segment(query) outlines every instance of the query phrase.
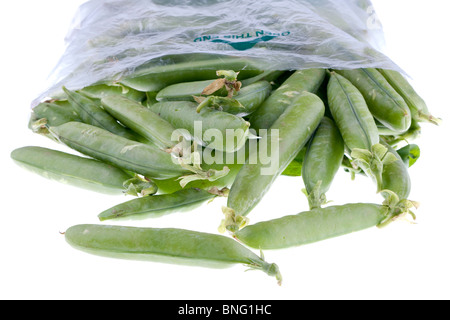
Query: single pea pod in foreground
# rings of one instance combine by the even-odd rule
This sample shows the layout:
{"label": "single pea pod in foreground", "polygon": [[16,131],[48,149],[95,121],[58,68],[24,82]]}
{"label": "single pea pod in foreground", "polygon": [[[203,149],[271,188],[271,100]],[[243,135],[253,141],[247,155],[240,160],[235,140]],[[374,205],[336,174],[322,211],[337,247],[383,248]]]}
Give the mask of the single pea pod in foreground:
{"label": "single pea pod in foreground", "polygon": [[102,221],[133,216],[141,216],[145,214],[146,218],[150,214],[153,216],[160,216],[171,212],[175,210],[185,210],[187,207],[191,209],[193,205],[197,205],[203,203],[217,196],[213,193],[205,190],[193,188],[186,188],[170,194],[164,194],[154,195],[150,197],[137,198],[115,206],[104,211],[98,215],[99,220]]}
{"label": "single pea pod in foreground", "polygon": [[229,237],[180,229],[163,229],[100,225],[77,225],[69,228],[65,233],[65,240],[74,247],[92,254],[118,258],[137,259],[146,259],[172,263],[197,265],[207,267],[225,267],[235,264],[243,264],[266,273],[270,276],[274,276],[281,285],[281,275],[277,265],[268,263],[248,249]]}
{"label": "single pea pod in foreground", "polygon": [[278,89],[274,91],[252,115],[250,121],[252,128],[258,131],[261,129],[269,129],[278,118],[293,101],[305,91],[315,93],[325,79],[326,75],[326,71],[323,69],[309,69],[307,70],[300,70],[291,75]]}
{"label": "single pea pod in foreground", "polygon": [[46,178],[78,187],[89,190],[109,194],[119,194],[125,192],[124,183],[133,177],[133,175],[113,166],[93,159],[85,158],[46,148],[30,146],[17,149],[11,153],[11,158],[19,165],[29,170]]}
{"label": "single pea pod in foreground", "polygon": [[319,208],[327,202],[325,194],[329,189],[335,176],[340,168],[344,157],[344,142],[336,125],[331,119],[324,117],[321,122],[318,128],[309,142],[303,162],[302,169],[302,176],[305,187],[305,191],[308,198],[310,209]]}
{"label": "single pea pod in foreground", "polygon": [[361,93],[364,97],[371,112],[376,119],[388,128],[401,133],[406,131],[410,128],[412,119],[410,110],[405,101],[389,83],[377,69],[366,69],[342,70],[334,70],[349,80]]}
{"label": "single pea pod in foreground", "polygon": [[430,114],[430,112],[424,100],[419,95],[405,77],[400,73],[394,70],[378,69],[378,70],[398,93],[399,93],[407,104],[411,112],[413,119],[419,122],[429,122],[437,125],[440,123],[440,119],[437,118]]}
{"label": "single pea pod in foreground", "polygon": [[234,233],[234,237],[247,246],[260,249],[281,249],[304,245],[359,231],[380,225],[383,221],[389,218],[390,209],[386,206],[374,204],[357,203],[340,206],[335,206],[317,209],[268,221],[260,222],[253,225],[249,225],[242,229]]}
{"label": "single pea pod in foreground", "polygon": [[[272,126],[264,137],[258,141],[258,148],[249,154],[249,158],[239,172],[230,190],[228,198],[227,207],[224,211],[226,218],[222,223],[221,229],[235,230],[241,223],[235,224],[236,217],[245,217],[255,207],[269,190],[274,182],[305,146],[323,118],[325,110],[322,100],[313,93],[304,92],[290,105]],[[265,148],[270,161],[263,160]]]}
{"label": "single pea pod in foreground", "polygon": [[50,128],[50,131],[63,143],[75,150],[91,157],[144,176],[153,179],[165,179],[182,175],[190,171],[188,171],[175,162],[170,154],[155,147],[135,141],[129,140],[97,127],[82,123],[70,122],[61,126]]}

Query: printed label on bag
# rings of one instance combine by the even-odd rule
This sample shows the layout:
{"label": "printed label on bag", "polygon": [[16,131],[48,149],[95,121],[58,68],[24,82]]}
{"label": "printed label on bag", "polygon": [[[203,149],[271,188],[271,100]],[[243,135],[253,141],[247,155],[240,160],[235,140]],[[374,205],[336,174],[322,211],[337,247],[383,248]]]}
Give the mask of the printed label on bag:
{"label": "printed label on bag", "polygon": [[251,32],[247,32],[240,34],[214,35],[206,35],[200,36],[194,39],[194,42],[204,42],[223,43],[229,45],[236,50],[243,51],[253,48],[257,44],[263,42],[268,42],[276,38],[281,37],[288,37],[291,33],[290,31],[278,32],[271,32],[263,30],[258,30]]}

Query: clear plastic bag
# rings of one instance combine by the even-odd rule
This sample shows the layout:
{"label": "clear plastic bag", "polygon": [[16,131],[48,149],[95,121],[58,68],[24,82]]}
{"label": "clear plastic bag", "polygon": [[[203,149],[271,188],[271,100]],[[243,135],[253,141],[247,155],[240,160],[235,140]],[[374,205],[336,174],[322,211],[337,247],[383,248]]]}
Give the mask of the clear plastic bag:
{"label": "clear plastic bag", "polygon": [[172,63],[174,59],[163,59],[168,56],[178,56],[190,53],[209,55],[216,54],[250,58],[261,70],[294,70],[312,68],[346,68],[377,67],[401,71],[398,66],[380,51],[384,43],[383,31],[369,0],[284,0],[280,1],[266,0],[251,1],[231,0],[133,0],[91,0],[82,5],[66,38],[66,50],[50,76],[48,88],[33,103],[35,104],[59,91],[62,85],[75,90],[100,81],[117,81],[131,74],[139,66],[150,63],[157,65]]}

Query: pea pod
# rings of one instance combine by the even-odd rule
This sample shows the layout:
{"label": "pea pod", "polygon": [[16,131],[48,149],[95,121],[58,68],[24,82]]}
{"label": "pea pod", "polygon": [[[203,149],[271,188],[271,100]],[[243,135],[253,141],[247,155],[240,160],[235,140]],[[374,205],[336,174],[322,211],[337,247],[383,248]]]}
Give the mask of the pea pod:
{"label": "pea pod", "polygon": [[425,102],[419,95],[405,77],[400,73],[394,70],[377,69],[404,100],[408,106],[411,112],[412,119],[419,122],[429,122],[437,125],[440,123],[440,119],[437,118],[430,114],[430,112]]}
{"label": "pea pod", "polygon": [[325,194],[329,189],[335,176],[339,169],[342,163],[344,155],[344,143],[338,128],[331,119],[324,117],[321,122],[318,128],[309,142],[303,162],[302,169],[302,176],[305,187],[305,191],[308,198],[310,209],[319,208],[327,202]]}
{"label": "pea pod", "polygon": [[49,102],[43,102],[33,108],[30,118],[28,127],[35,133],[37,133],[52,139],[55,138],[48,132],[48,127],[53,126],[58,126],[68,122],[77,121],[81,121],[79,118],[77,113],[72,109],[70,105],[59,105],[55,103]]}
{"label": "pea pod", "polygon": [[123,96],[110,95],[103,98],[101,101],[103,108],[115,118],[132,130],[147,139],[153,142],[162,149],[168,149],[174,147],[177,142],[172,140],[172,136],[176,129],[168,122],[150,110],[139,103]]}
{"label": "pea pod", "polygon": [[169,228],[165,229],[131,227],[121,226],[94,225],[77,225],[69,228],[65,233],[65,240],[75,248],[94,254],[118,258],[156,260],[171,263],[195,264],[205,267],[229,266],[233,264],[244,264],[254,269],[260,270],[277,279],[281,285],[281,275],[277,265],[268,263],[262,258],[229,237],[180,229]]}
{"label": "pea pod", "polygon": [[240,79],[245,79],[263,73],[255,67],[246,59],[230,57],[220,57],[222,58],[202,59],[194,61],[183,62],[159,66],[142,66],[132,74],[121,80],[121,84],[139,91],[146,92],[157,92],[170,85],[178,83],[196,81],[215,79],[217,70],[234,70],[239,72]]}
{"label": "pea pod", "polygon": [[187,130],[191,136],[198,142],[209,148],[231,153],[240,149],[244,146],[249,134],[249,123],[240,117],[227,113],[207,108],[203,109],[198,113],[196,103],[185,101],[173,101],[169,102],[162,102],[149,106],[150,110],[157,114],[177,128]]}
{"label": "pea pod", "polygon": [[[277,178],[300,152],[306,144],[320,123],[324,115],[325,109],[324,105],[321,99],[312,93],[304,92],[291,104],[272,126],[263,139],[258,142],[258,150],[268,149],[267,153],[270,157],[270,168],[262,159],[260,151],[254,150],[249,154],[249,159],[239,172],[230,190],[227,205],[228,209],[225,209],[226,217],[222,224],[222,229],[235,230],[240,227],[239,223],[246,223],[244,218],[257,205]],[[272,146],[272,143],[278,143],[278,149],[276,145]],[[239,220],[240,222],[234,223]]]}
{"label": "pea pod", "polygon": [[244,88],[259,81],[266,81],[270,83],[277,80],[279,78],[287,71],[279,70],[273,70],[275,71],[269,70],[271,71],[265,71],[262,73],[258,75],[241,81],[243,89]]}
{"label": "pea pod", "polygon": [[310,69],[308,70],[300,70],[291,75],[278,89],[274,91],[252,115],[249,120],[252,126],[257,132],[261,129],[269,129],[271,126],[291,103],[300,95],[305,91],[315,93],[325,79],[326,73],[324,69]]}
{"label": "pea pod", "polygon": [[78,92],[86,96],[91,99],[96,99],[100,100],[107,96],[111,95],[115,95],[124,96],[132,100],[139,102],[143,102],[146,98],[146,93],[142,92],[126,87],[122,85],[118,85],[96,84],[98,85],[93,85],[85,87]]}
{"label": "pea pod", "polygon": [[71,122],[60,126],[50,128],[51,132],[63,143],[75,150],[91,157],[130,171],[154,179],[165,179],[182,175],[189,172],[173,161],[171,154],[163,151],[155,147],[135,141],[129,140],[97,127],[82,123]]}
{"label": "pea pod", "polygon": [[317,209],[279,218],[250,225],[234,233],[234,237],[244,244],[252,248],[267,249],[281,249],[305,245],[348,234],[381,225],[386,219],[392,218],[388,206],[374,204],[357,203],[340,206],[333,206]]}
{"label": "pea pod", "polygon": [[29,170],[46,178],[85,189],[108,194],[118,194],[124,192],[124,183],[133,177],[133,175],[125,171],[113,166],[93,159],[85,158],[46,148],[29,146],[14,150],[11,154],[11,158],[19,165]]}
{"label": "pea pod", "polygon": [[[405,165],[404,161],[397,151],[383,140],[380,142],[387,148],[387,153],[384,160],[381,190],[379,190],[386,200],[396,203],[400,201],[407,200],[411,191],[411,181],[407,165]],[[394,200],[390,198],[394,196]]]}
{"label": "pea pod", "polygon": [[327,92],[329,108],[339,130],[347,147],[351,150],[358,149],[371,150],[372,146],[379,143],[379,135],[377,126],[373,117],[366,103],[364,98],[357,88],[348,80],[339,74],[332,72],[329,80]]}
{"label": "pea pod", "polygon": [[70,105],[59,105],[55,103],[49,102],[43,102],[33,108],[32,112],[35,119],[46,119],[46,123],[50,126],[57,126],[68,122],[75,121],[81,121],[78,115]]}
{"label": "pea pod", "polygon": [[[204,89],[216,81],[217,80],[204,80],[200,81],[177,83],[169,86],[159,91],[156,96],[156,100],[160,102],[165,101],[190,101],[195,102],[194,96],[201,96]],[[213,94],[215,95],[224,97],[228,95],[228,92],[224,86]]]}
{"label": "pea pod", "polygon": [[[248,157],[248,148],[249,142],[247,145],[234,154],[226,153],[206,148],[202,149],[202,159],[201,168],[206,172],[211,172],[223,170],[226,166],[229,170],[228,174],[212,181],[204,180],[191,181],[184,186],[184,188],[195,188],[205,190],[209,190],[212,188],[217,188],[222,189],[231,187],[234,181],[236,176]],[[154,181],[161,193],[173,193],[183,189],[183,186],[180,183],[180,177]]]}
{"label": "pea pod", "polygon": [[217,96],[210,96],[201,102],[197,110],[200,110],[204,107],[209,107],[242,117],[247,116],[255,112],[258,108],[269,96],[272,88],[270,83],[266,81],[259,81],[243,88],[232,98]]}
{"label": "pea pod", "polygon": [[369,69],[338,70],[335,71],[343,76],[353,83],[358,89],[364,97],[371,112],[376,119],[388,128],[400,133],[407,131],[410,128],[412,119],[410,110],[405,101],[389,83],[377,69]]}
{"label": "pea pod", "polygon": [[352,167],[359,167],[368,176],[373,179],[379,189],[382,182],[382,158],[385,154],[385,148],[379,144],[380,138],[378,128],[364,98],[358,89],[348,80],[339,74],[332,71],[328,85],[328,90],[329,108],[342,136],[349,153],[350,158],[352,163]]}
{"label": "pea pod", "polygon": [[81,94],[63,87],[64,92],[67,94],[68,100],[72,106],[84,123],[98,127],[130,140],[140,140],[137,136],[127,128],[118,123],[116,119],[108,113],[92,100]]}
{"label": "pea pod", "polygon": [[137,198],[115,206],[100,213],[97,217],[102,221],[133,216],[141,216],[145,214],[146,218],[150,214],[153,216],[159,216],[176,210],[178,211],[187,207],[191,208],[194,205],[200,204],[212,199],[217,196],[213,192],[209,192],[205,190],[194,188],[186,188],[170,194],[160,194],[149,197]]}

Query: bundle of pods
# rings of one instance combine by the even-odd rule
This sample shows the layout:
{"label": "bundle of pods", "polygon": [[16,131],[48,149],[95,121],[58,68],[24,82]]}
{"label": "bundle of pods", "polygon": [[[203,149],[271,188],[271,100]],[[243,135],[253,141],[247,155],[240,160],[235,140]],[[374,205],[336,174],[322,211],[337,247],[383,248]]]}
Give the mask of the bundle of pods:
{"label": "bundle of pods", "polygon": [[[407,170],[420,156],[419,146],[408,143],[419,135],[422,122],[438,124],[439,120],[430,114],[426,105],[403,75],[393,70],[367,69],[341,70],[312,69],[293,71],[262,71],[251,67],[251,61],[232,57],[153,67],[144,67],[120,81],[102,83],[71,90],[64,87],[60,94],[33,108],[29,128],[68,147],[85,156],[37,147],[25,147],[13,151],[11,156],[19,164],[43,176],[100,192],[128,194],[137,197],[98,214],[100,221],[135,215],[158,215],[192,207],[219,197],[227,197],[227,206],[223,208],[224,218],[219,227],[221,234],[193,232],[188,230],[144,228],[106,225],[79,225],[69,228],[65,233],[66,240],[75,247],[103,254],[108,253],[146,254],[228,264],[241,263],[263,271],[282,282],[278,266],[253,253],[251,249],[269,250],[299,246],[377,226],[382,227],[407,214],[415,218],[413,208],[419,204],[408,199],[412,184]],[[280,175],[302,176],[309,205],[309,211],[251,225],[247,218]],[[354,203],[341,206],[328,206],[326,196],[336,174],[341,168],[352,174],[362,174],[373,180],[377,190],[386,200],[382,203]],[[274,161],[275,167],[267,168],[267,159],[260,158],[262,148]],[[208,156],[215,161],[205,161]]]}

